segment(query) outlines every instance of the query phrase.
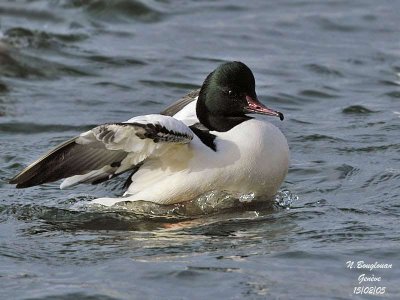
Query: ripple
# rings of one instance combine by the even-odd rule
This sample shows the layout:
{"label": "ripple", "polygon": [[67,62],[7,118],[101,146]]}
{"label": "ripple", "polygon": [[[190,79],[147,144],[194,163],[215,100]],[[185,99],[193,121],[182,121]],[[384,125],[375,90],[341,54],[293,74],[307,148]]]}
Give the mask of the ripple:
{"label": "ripple", "polygon": [[292,118],[291,121],[298,124],[303,125],[314,125],[314,123],[307,121],[302,120],[294,118]]}
{"label": "ripple", "polygon": [[3,52],[1,53],[0,54],[0,62],[2,66],[0,69],[0,75],[11,77],[16,77],[25,78],[30,76],[39,77],[44,77],[44,72],[38,69],[32,67],[28,65],[18,62],[18,60],[12,57],[12,55],[8,52]]}
{"label": "ripple", "polygon": [[108,64],[112,66],[121,67],[126,67],[138,65],[141,66],[146,65],[147,63],[143,61],[131,58],[117,57],[110,57],[99,55],[88,56],[87,58],[92,61],[97,62]]}
{"label": "ripple", "polygon": [[37,20],[41,21],[45,20],[48,22],[53,22],[57,23],[63,21],[63,19],[56,16],[51,12],[46,11],[42,10],[32,9],[32,6],[28,9],[4,6],[4,4],[3,3],[1,7],[0,5],[0,15],[4,15],[16,17],[21,17],[25,19]]}
{"label": "ripple", "polygon": [[339,96],[330,94],[321,91],[315,90],[304,90],[300,92],[300,95],[309,97],[326,98],[336,98]]}
{"label": "ripple", "polygon": [[53,132],[61,132],[72,131],[74,132],[79,131],[83,131],[91,129],[93,127],[85,126],[77,126],[57,124],[48,124],[26,123],[21,122],[17,123],[0,123],[0,132],[15,133],[30,134],[34,133]]}
{"label": "ripple", "polygon": [[301,102],[301,98],[299,97],[284,93],[280,93],[276,96],[273,96],[269,97],[269,101],[273,103],[284,104],[297,104]]}
{"label": "ripple", "polygon": [[370,239],[374,236],[378,236],[382,233],[373,230],[370,226],[364,225],[353,225],[337,229],[329,229],[325,230],[323,229],[300,232],[297,234],[309,240],[317,240],[321,243],[336,243],[352,241],[359,239]]}
{"label": "ripple", "polygon": [[387,86],[394,86],[399,87],[400,85],[400,81],[384,80],[380,80],[379,83]]}
{"label": "ripple", "polygon": [[82,8],[91,16],[102,21],[121,22],[133,20],[137,20],[146,23],[157,22],[163,19],[163,13],[152,7],[140,1],[128,0],[118,0],[114,1],[102,0],[94,0],[82,1],[76,0],[68,3],[63,7],[78,7]]}
{"label": "ripple", "polygon": [[394,124],[380,123],[379,125],[385,124],[386,125],[382,127],[381,130],[386,132],[395,131],[397,132],[400,131],[400,124]]}
{"label": "ripple", "polygon": [[336,70],[331,67],[324,66],[319,64],[309,64],[305,65],[305,68],[314,73],[322,75],[325,75],[337,77],[344,77],[344,76],[340,71]]}
{"label": "ripple", "polygon": [[[397,183],[400,178],[400,170],[396,170],[392,169],[394,170],[386,170],[377,174],[376,174],[366,181],[362,188],[366,188],[375,185],[381,185],[381,183],[388,181],[392,181],[393,179],[393,183]],[[383,189],[386,189],[386,186],[382,186]]]}
{"label": "ripple", "polygon": [[241,269],[237,268],[233,268],[217,267],[206,267],[192,266],[188,266],[188,270],[203,271],[219,272],[223,272],[223,273],[239,271]]}
{"label": "ripple", "polygon": [[354,32],[360,30],[361,28],[357,26],[353,25],[348,25],[344,23],[344,22],[340,20],[334,21],[330,19],[326,18],[318,17],[317,19],[316,17],[316,22],[321,26],[323,30],[333,31],[344,32]]}
{"label": "ripple", "polygon": [[345,61],[353,65],[359,66],[364,65],[367,63],[363,60],[359,58],[348,58],[350,59],[346,59]]}
{"label": "ripple", "polygon": [[[134,214],[122,211],[102,210],[83,211],[71,210],[63,208],[33,205],[12,205],[3,210],[2,215],[11,216],[20,220],[41,220],[45,222],[42,226],[31,228],[28,234],[34,234],[55,230],[152,230],[162,227],[156,221],[150,222],[145,222],[152,219],[146,216],[144,217],[138,214]],[[169,221],[166,217],[162,221]]]}
{"label": "ripple", "polygon": [[350,213],[358,215],[367,215],[370,213],[368,212],[367,211],[355,208],[337,208],[341,211],[346,213]]}
{"label": "ripple", "polygon": [[[102,82],[97,82],[93,84],[97,86],[107,87],[112,86],[110,87],[115,87],[122,90],[128,91],[133,89],[133,87],[125,85],[118,83],[106,81],[100,81]],[[85,103],[86,105],[86,101],[84,101]],[[78,100],[77,101],[78,103]]]}
{"label": "ripple", "polygon": [[353,176],[359,172],[360,170],[357,168],[347,164],[342,164],[342,165],[334,169],[339,172],[339,177],[338,175],[337,179],[348,179],[348,178]]}
{"label": "ripple", "polygon": [[88,38],[88,36],[84,34],[59,34],[35,30],[32,30],[21,27],[15,27],[11,28],[4,32],[4,36],[3,40],[8,44],[16,48],[25,48],[29,47],[39,49],[53,49],[51,48],[60,49],[65,47],[65,43],[73,43],[82,41]]}
{"label": "ripple", "polygon": [[347,107],[342,110],[342,113],[347,114],[370,114],[375,112],[361,105],[352,105]]}
{"label": "ripple", "polygon": [[175,82],[167,81],[162,81],[144,80],[140,80],[141,83],[151,87],[169,87],[183,89],[187,90],[191,90],[198,89],[200,86],[188,83]]}
{"label": "ripple", "polygon": [[400,91],[391,91],[393,92],[389,92],[385,93],[385,95],[391,98],[400,98]]}
{"label": "ripple", "polygon": [[73,66],[55,61],[47,60],[46,56],[41,53],[27,51],[32,49],[49,50],[53,50],[58,54],[69,55],[64,51],[68,47],[68,43],[80,42],[88,37],[83,34],[60,34],[28,29],[21,27],[14,27],[5,31],[4,35],[0,41],[0,62],[3,66],[0,69],[0,74],[8,77],[27,78],[45,78],[54,79],[58,76],[63,76],[67,75],[74,76],[88,76],[92,74],[83,68],[81,65]]}
{"label": "ripple", "polygon": [[55,299],[62,300],[73,300],[77,299],[84,300],[117,300],[122,298],[117,298],[102,294],[97,294],[99,293],[90,294],[77,292],[75,293],[54,294],[51,295],[38,297],[34,297],[24,298],[27,300],[51,300]]}
{"label": "ripple", "polygon": [[400,148],[400,144],[387,144],[383,145],[377,145],[362,147],[350,147],[346,148],[338,149],[338,151],[343,152],[349,153],[354,152],[369,153],[380,152],[390,150],[399,150]]}
{"label": "ripple", "polygon": [[336,143],[339,142],[344,142],[344,140],[336,137],[320,134],[313,134],[309,135],[306,135],[300,136],[295,140],[304,141],[320,141]]}
{"label": "ripple", "polygon": [[220,64],[226,62],[226,60],[221,59],[213,57],[194,56],[189,56],[191,55],[183,57],[185,58],[196,61],[207,62],[215,63],[216,64]]}
{"label": "ripple", "polygon": [[0,75],[19,78],[36,78],[57,79],[57,76],[63,76],[67,75],[72,76],[91,76],[92,73],[80,66],[74,66],[74,67],[55,62],[48,61],[44,59],[29,55],[22,52],[15,51],[15,48],[14,51],[7,53],[0,53],[0,63],[2,63],[2,67],[0,69]]}

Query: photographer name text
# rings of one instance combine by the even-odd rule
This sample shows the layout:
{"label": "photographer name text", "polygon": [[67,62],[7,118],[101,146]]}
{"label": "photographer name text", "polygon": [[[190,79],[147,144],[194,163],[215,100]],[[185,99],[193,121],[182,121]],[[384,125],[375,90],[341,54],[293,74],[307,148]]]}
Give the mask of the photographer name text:
{"label": "photographer name text", "polygon": [[393,265],[389,263],[373,262],[366,262],[362,260],[357,261],[347,261],[345,266],[349,269],[356,269],[361,270],[366,272],[361,273],[357,278],[358,286],[354,286],[353,294],[360,294],[377,295],[381,295],[385,294],[386,290],[386,286],[382,286],[383,280],[382,276],[377,276],[372,273],[375,270],[379,270],[392,269]]}

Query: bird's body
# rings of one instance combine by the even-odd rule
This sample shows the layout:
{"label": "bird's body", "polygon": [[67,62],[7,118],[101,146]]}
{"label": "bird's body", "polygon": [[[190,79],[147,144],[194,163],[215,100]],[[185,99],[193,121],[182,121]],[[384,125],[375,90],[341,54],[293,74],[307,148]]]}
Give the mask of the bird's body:
{"label": "bird's body", "polygon": [[243,63],[233,62],[221,66],[208,76],[200,92],[190,94],[164,111],[163,114],[149,115],[132,118],[127,122],[101,125],[65,143],[31,165],[10,181],[20,187],[26,187],[65,178],[60,188],[66,188],[79,183],[98,183],[128,171],[132,171],[131,182],[122,198],[95,198],[94,203],[110,206],[121,201],[130,201],[143,200],[163,204],[177,203],[189,200],[211,190],[219,190],[243,193],[253,193],[259,196],[271,197],[276,193],[287,173],[289,161],[289,151],[286,139],[279,129],[270,123],[244,115],[252,112],[284,117],[281,113],[268,109],[258,101],[254,89],[254,79],[250,70]]}
{"label": "bird's body", "polygon": [[[196,135],[189,144],[173,146],[156,159],[146,161],[132,177],[132,182],[125,194],[124,201],[145,200],[163,204],[169,204],[181,202],[192,199],[208,191],[215,190],[223,190],[246,193],[253,192],[257,195],[270,197],[275,194],[285,177],[287,170],[289,153],[287,143],[285,138],[278,128],[269,123],[253,119],[239,125],[226,132],[210,132],[216,135],[215,141],[218,151],[214,151],[203,143]],[[94,200],[96,204],[111,205],[122,200],[117,198],[102,198]],[[251,132],[250,136],[242,133]]]}

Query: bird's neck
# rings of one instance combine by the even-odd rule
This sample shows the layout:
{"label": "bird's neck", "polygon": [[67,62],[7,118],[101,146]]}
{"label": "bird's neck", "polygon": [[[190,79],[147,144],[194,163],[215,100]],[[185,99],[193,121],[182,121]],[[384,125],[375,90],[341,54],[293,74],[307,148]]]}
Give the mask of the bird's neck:
{"label": "bird's neck", "polygon": [[226,116],[219,114],[215,114],[208,110],[206,106],[204,97],[200,94],[197,102],[196,111],[197,116],[199,121],[206,127],[211,131],[225,132],[229,130],[247,120],[252,119],[252,118],[245,115],[239,116]]}

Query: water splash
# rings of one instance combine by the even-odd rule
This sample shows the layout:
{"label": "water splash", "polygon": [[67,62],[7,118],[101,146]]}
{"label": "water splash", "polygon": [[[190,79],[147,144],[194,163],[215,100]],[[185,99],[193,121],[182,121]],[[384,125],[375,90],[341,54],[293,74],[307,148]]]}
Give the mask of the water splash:
{"label": "water splash", "polygon": [[167,215],[179,217],[185,216],[185,217],[211,214],[219,211],[236,207],[240,204],[238,195],[222,191],[210,191],[194,199],[180,203],[168,205],[161,205],[147,201],[121,202],[113,206],[112,209],[121,208],[119,209],[124,209],[136,214],[149,214],[153,216],[165,216]]}
{"label": "water splash", "polygon": [[80,207],[89,205],[90,210],[112,211],[121,210],[140,215],[147,215],[153,217],[165,217],[165,216],[181,218],[213,214],[217,214],[223,211],[232,210],[238,210],[242,211],[249,210],[263,210],[267,208],[273,208],[276,203],[278,207],[289,208],[294,201],[298,200],[298,196],[287,190],[283,190],[278,192],[273,199],[269,199],[261,197],[257,197],[254,192],[248,193],[232,193],[225,191],[210,191],[194,199],[185,202],[167,205],[162,205],[146,201],[128,201],[120,202],[113,206],[108,208],[97,205],[91,205],[87,201],[83,204],[75,203],[75,207]]}
{"label": "water splash", "polygon": [[275,196],[274,201],[278,206],[283,208],[290,209],[293,203],[297,201],[298,201],[299,197],[295,194],[293,193],[289,190],[280,190]]}
{"label": "water splash", "polygon": [[42,220],[36,229],[40,231],[59,230],[93,229],[98,230],[153,230],[163,228],[171,228],[172,224],[186,222],[197,225],[206,222],[212,222],[243,217],[253,219],[263,215],[271,213],[278,209],[284,208],[289,209],[292,203],[299,198],[288,190],[282,190],[272,199],[256,197],[254,193],[241,194],[222,191],[211,191],[189,201],[170,205],[161,205],[146,201],[122,202],[110,207],[106,207],[96,204],[90,204],[94,197],[86,194],[72,194],[66,199],[51,203],[51,199],[46,205],[28,204],[16,204],[0,208],[0,218],[15,218],[21,220]]}
{"label": "water splash", "polygon": [[240,202],[249,203],[253,201],[256,197],[255,198],[255,193],[253,192],[252,193],[244,194],[243,194],[239,196],[239,200]]}

